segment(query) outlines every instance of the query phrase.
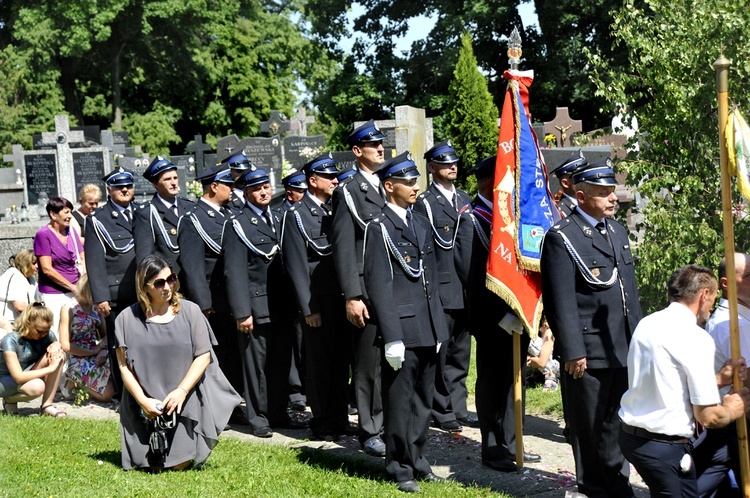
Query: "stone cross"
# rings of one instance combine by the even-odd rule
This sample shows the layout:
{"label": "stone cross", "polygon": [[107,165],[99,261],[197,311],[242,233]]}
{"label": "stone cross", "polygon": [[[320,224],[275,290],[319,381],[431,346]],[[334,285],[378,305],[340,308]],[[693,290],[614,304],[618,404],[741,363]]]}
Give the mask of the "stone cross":
{"label": "stone cross", "polygon": [[202,141],[202,135],[196,134],[192,142],[186,146],[186,150],[195,154],[196,175],[200,174],[205,170],[204,153],[213,149],[210,144],[204,144]]}
{"label": "stone cross", "polygon": [[261,132],[265,132],[274,135],[278,135],[282,132],[289,131],[291,127],[289,121],[284,120],[278,110],[272,110],[268,121],[261,121]]}
{"label": "stone cross", "polygon": [[71,131],[69,125],[69,119],[68,115],[56,115],[54,120],[55,122],[55,132],[42,132],[42,143],[56,143],[58,177],[59,195],[67,199],[76,199],[73,165],[73,158],[70,146],[71,143],[83,143],[85,140],[83,131]]}
{"label": "stone cross", "polygon": [[310,124],[315,123],[315,116],[307,116],[305,108],[300,108],[298,112],[292,119],[291,130],[296,131],[299,136],[307,136],[307,125]]}
{"label": "stone cross", "polygon": [[117,163],[114,159],[115,155],[126,155],[126,145],[122,143],[115,143],[113,134],[112,130],[101,130],[101,137],[102,145],[108,148],[110,152],[110,161],[113,165]]}
{"label": "stone cross", "polygon": [[12,154],[3,154],[3,162],[13,163],[15,169],[16,175],[16,184],[24,184],[22,179],[24,174],[23,147],[17,143],[12,146]]}
{"label": "stone cross", "polygon": [[[578,120],[573,120],[569,115],[569,111],[567,107],[557,107],[555,118],[551,121],[544,123],[544,131],[546,135],[550,133],[558,137],[557,147],[566,147],[570,146],[570,139],[571,135],[582,131],[582,121]],[[543,136],[541,140],[543,143]]]}

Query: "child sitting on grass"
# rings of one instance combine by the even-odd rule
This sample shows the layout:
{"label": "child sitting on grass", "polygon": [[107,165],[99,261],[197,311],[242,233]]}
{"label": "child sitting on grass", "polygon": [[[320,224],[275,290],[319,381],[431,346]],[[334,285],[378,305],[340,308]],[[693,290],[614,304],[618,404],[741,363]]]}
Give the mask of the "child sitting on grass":
{"label": "child sitting on grass", "polygon": [[552,354],[554,346],[554,336],[545,320],[540,327],[538,336],[530,342],[528,349],[527,366],[532,368],[544,374],[544,381],[543,392],[549,392],[557,390],[558,384],[558,377],[560,373],[560,366],[558,360],[552,358]]}

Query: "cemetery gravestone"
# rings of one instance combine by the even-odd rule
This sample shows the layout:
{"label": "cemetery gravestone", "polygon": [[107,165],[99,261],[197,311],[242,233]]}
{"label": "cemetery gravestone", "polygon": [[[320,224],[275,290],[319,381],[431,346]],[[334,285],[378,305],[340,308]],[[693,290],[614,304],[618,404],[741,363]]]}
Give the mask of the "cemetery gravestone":
{"label": "cemetery gravestone", "polygon": [[91,183],[98,185],[103,192],[105,188],[104,182],[100,179],[107,174],[105,166],[105,156],[108,152],[106,148],[102,148],[97,150],[92,149],[80,150],[73,150],[72,153],[76,195],[84,185]]}
{"label": "cemetery gravestone", "polygon": [[24,168],[26,180],[27,198],[27,205],[38,205],[39,194],[45,192],[48,198],[59,196],[56,156],[54,152],[38,152],[26,152],[24,155]]}
{"label": "cemetery gravestone", "polygon": [[271,186],[275,190],[277,180],[281,178],[282,159],[281,154],[281,145],[278,137],[266,138],[261,138],[254,137],[244,139],[238,143],[238,150],[244,150],[253,165],[266,170],[269,175],[271,182]]}
{"label": "cemetery gravestone", "polygon": [[290,163],[294,169],[300,170],[304,164],[318,154],[317,149],[321,148],[325,146],[325,135],[307,136],[294,136],[288,136],[283,139],[283,143],[284,159]]}

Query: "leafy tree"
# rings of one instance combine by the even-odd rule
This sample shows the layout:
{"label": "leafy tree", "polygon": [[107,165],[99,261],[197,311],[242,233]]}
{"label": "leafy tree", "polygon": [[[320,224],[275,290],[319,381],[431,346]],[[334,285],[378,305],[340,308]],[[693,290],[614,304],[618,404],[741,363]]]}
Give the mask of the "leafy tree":
{"label": "leafy tree", "polygon": [[[627,102],[638,118],[640,129],[647,146],[642,146],[639,160],[623,162],[619,167],[628,173],[628,184],[638,185],[638,191],[645,201],[643,208],[642,238],[636,243],[637,274],[644,311],[655,310],[666,302],[665,281],[674,269],[688,263],[697,263],[715,269],[723,253],[717,107],[714,63],[722,50],[729,59],[735,61],[730,72],[730,98],[746,115],[750,109],[750,93],[746,92],[750,78],[750,34],[747,30],[750,12],[744,5],[716,0],[674,2],[667,0],[651,0],[647,3],[628,0],[625,6],[614,14],[612,30],[618,45],[627,49],[629,56],[627,70],[610,68],[606,58],[597,53],[589,54],[593,80],[597,85],[597,96],[611,103]],[[744,219],[735,222],[737,249],[744,252],[750,231],[750,224]],[[748,215],[747,204],[734,194],[740,217]]]}
{"label": "leafy tree", "polygon": [[[469,169],[482,159],[497,153],[498,126],[497,128],[498,110],[487,88],[487,82],[478,69],[469,33],[465,33],[461,38],[461,48],[453,79],[450,84],[450,102],[446,113],[445,126],[447,137],[450,138],[462,162],[461,177],[466,178]],[[473,184],[468,186],[468,190],[474,190]]]}

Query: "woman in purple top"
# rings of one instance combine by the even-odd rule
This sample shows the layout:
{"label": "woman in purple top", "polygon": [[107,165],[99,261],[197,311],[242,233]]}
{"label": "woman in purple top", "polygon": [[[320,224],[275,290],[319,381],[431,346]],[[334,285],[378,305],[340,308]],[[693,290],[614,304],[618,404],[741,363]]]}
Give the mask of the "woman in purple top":
{"label": "woman in purple top", "polygon": [[79,277],[79,268],[84,260],[84,253],[80,238],[76,231],[70,229],[73,206],[69,200],[59,197],[53,197],[47,205],[46,210],[50,218],[50,223],[39,229],[34,238],[34,252],[37,257],[39,265],[39,280],[38,289],[48,308],[54,313],[54,321],[53,328],[56,332],[59,322],[59,311],[75,294],[75,286]]}

